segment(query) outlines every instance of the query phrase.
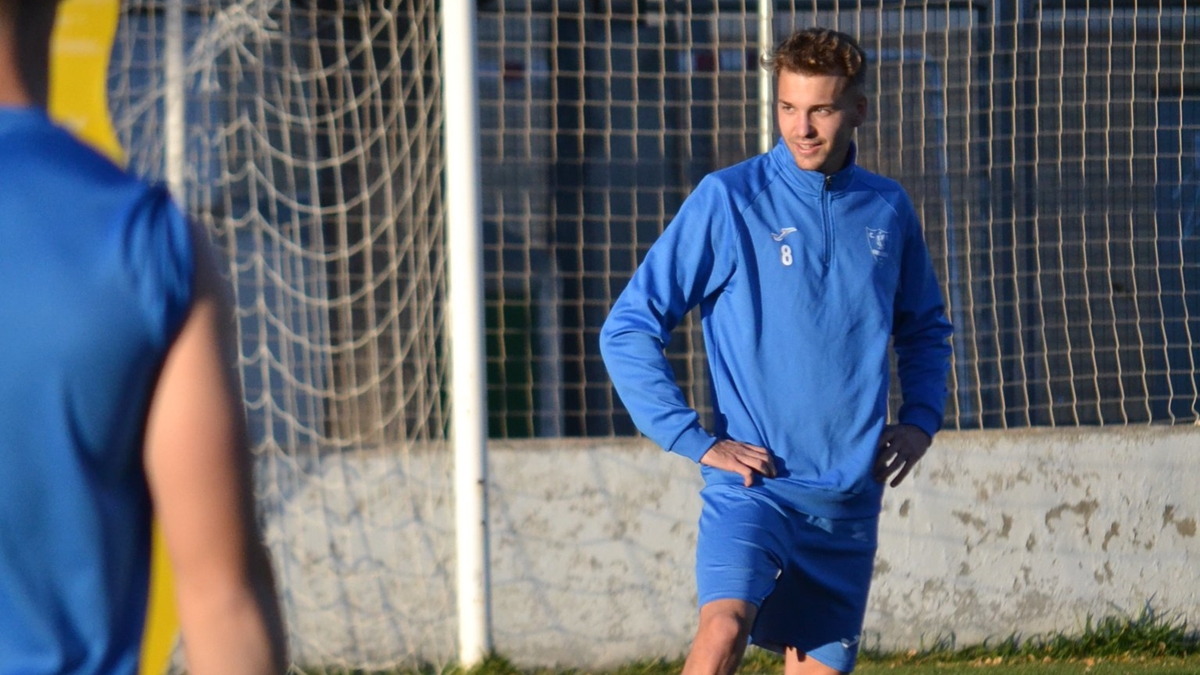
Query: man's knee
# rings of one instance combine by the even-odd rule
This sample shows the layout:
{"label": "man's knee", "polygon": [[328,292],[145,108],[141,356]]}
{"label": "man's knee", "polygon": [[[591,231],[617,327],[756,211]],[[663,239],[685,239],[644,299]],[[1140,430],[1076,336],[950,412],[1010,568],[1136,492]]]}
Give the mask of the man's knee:
{"label": "man's knee", "polygon": [[697,640],[712,646],[720,646],[737,649],[745,646],[753,623],[756,607],[743,601],[727,600],[719,600],[708,604],[701,608]]}
{"label": "man's knee", "polygon": [[731,614],[715,614],[701,621],[697,637],[709,643],[732,645],[740,644],[746,640],[750,630],[739,617]]}

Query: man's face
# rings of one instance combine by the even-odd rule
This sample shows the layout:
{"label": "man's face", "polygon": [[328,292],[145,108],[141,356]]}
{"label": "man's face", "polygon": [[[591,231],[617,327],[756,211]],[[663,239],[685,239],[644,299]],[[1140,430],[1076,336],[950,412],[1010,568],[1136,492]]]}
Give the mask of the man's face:
{"label": "man's face", "polygon": [[864,122],[868,104],[862,93],[849,86],[848,78],[831,75],[810,75],[781,70],[777,84],[777,117],[780,131],[797,165],[802,169],[832,174],[844,167],[854,130]]}

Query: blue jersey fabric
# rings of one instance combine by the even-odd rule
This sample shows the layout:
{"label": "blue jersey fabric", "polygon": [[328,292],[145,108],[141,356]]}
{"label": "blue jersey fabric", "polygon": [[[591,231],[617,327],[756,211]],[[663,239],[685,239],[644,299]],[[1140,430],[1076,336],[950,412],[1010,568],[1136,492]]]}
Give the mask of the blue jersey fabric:
{"label": "blue jersey fabric", "polygon": [[[893,338],[904,401],[898,421],[916,425],[932,436],[940,429],[945,404],[951,330],[915,211],[900,184],[857,167],[852,147],[847,167],[830,176],[798,168],[782,140],[772,151],[704,177],[649,252],[612,308],[601,333],[601,351],[617,392],[640,430],[660,446],[698,461],[718,437],[766,447],[774,456],[779,477],[758,481],[755,486],[800,512],[826,518],[862,518],[878,515],[883,487],[870,475],[877,443],[888,414],[889,338]],[[706,431],[682,395],[663,352],[677,323],[693,308],[699,306],[711,379],[714,428]],[[707,484],[742,483],[742,476],[703,466]]]}
{"label": "blue jersey fabric", "polygon": [[137,180],[54,125],[41,110],[0,107],[0,369],[0,674],[135,674],[147,600],[151,507],[141,460],[148,401],[165,354],[191,304],[192,252],[187,223],[164,190]]}

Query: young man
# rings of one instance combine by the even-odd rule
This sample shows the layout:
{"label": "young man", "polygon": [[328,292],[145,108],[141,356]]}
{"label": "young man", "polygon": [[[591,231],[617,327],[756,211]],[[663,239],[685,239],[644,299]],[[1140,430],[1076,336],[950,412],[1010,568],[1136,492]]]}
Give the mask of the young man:
{"label": "young man", "polygon": [[190,674],[265,675],[286,670],[282,626],[270,568],[255,522],[248,455],[229,337],[231,311],[205,234],[190,226],[164,190],[137,180],[53,125],[44,113],[50,35],[57,4],[51,0],[0,0],[0,301],[0,589],[0,674],[134,675],[137,671],[147,598],[152,510],[160,522],[176,578],[177,602]]}
{"label": "young man", "polygon": [[[748,641],[785,653],[786,674],[850,672],[854,667],[872,571],[884,481],[899,485],[925,453],[942,422],[951,330],[914,209],[900,185],[856,166],[853,132],[866,119],[865,54],[850,36],[829,30],[808,28],[791,35],[764,64],[776,74],[779,143],[771,152],[707,176],[687,199],[612,308],[601,335],[602,352],[616,389],[639,428],[659,445],[701,463],[705,483],[697,553],[699,626],[683,673],[734,673]],[[714,429],[705,430],[677,387],[663,350],[675,325],[695,306],[700,306],[711,376]],[[896,426],[886,426],[889,379],[888,338],[894,339],[904,400]]]}

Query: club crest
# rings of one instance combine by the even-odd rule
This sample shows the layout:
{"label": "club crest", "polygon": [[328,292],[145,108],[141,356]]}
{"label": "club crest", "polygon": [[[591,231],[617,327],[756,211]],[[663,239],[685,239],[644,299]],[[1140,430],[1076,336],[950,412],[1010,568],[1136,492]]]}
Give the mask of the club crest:
{"label": "club crest", "polygon": [[866,230],[868,242],[873,256],[877,264],[882,263],[888,256],[888,241],[890,233],[887,229],[868,228]]}

